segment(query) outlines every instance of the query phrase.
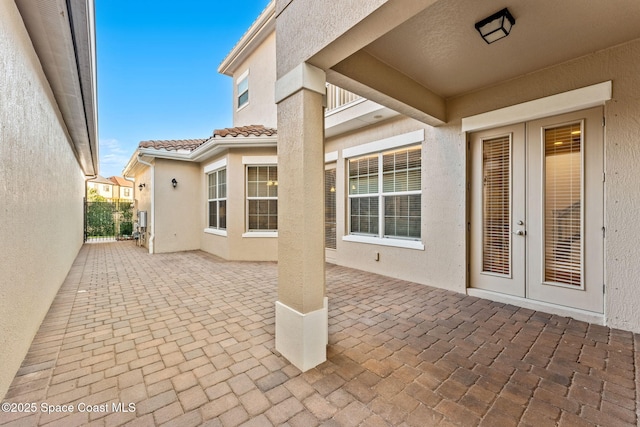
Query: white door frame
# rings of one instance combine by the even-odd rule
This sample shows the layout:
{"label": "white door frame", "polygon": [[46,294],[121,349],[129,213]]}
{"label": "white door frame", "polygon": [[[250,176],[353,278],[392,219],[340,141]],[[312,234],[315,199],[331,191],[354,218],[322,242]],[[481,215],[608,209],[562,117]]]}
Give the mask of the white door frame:
{"label": "white door frame", "polygon": [[[542,118],[604,105],[612,96],[612,81],[605,82],[500,109],[462,119],[462,131],[467,133],[500,127],[517,123],[523,123]],[[605,324],[605,314],[583,310],[502,294],[481,289],[467,287],[467,292],[470,295],[541,311],[564,316],[569,316],[592,323]],[[468,244],[467,258],[470,263],[471,248]],[[470,274],[467,274],[467,286],[469,285]],[[468,212],[468,218],[471,219],[471,212]],[[470,194],[467,205],[470,206]],[[468,171],[469,175],[471,170],[469,166]],[[603,307],[607,305],[603,302]]]}

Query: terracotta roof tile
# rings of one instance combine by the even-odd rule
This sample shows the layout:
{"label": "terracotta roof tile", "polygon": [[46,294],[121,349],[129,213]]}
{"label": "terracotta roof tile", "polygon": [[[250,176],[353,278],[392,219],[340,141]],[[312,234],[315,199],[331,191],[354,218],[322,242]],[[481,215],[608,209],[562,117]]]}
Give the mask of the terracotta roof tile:
{"label": "terracotta roof tile", "polygon": [[216,138],[237,137],[269,137],[277,134],[277,130],[272,128],[268,128],[262,125],[251,125],[230,128],[218,129],[214,130],[212,137],[205,139],[168,140],[155,140],[143,141],[139,143],[139,148],[152,148],[158,150],[176,151],[181,150],[193,151],[209,140]]}
{"label": "terracotta roof tile", "polygon": [[155,140],[143,141],[139,143],[139,148],[147,148],[162,149],[170,151],[185,150],[192,151],[204,143],[208,139],[188,139],[184,140]]}
{"label": "terracotta roof tile", "polygon": [[262,125],[248,125],[250,126],[245,126],[221,129],[216,129],[213,134],[213,137],[225,137],[232,136],[230,137],[245,136],[243,137],[256,136],[258,137],[263,136],[272,136],[277,134],[277,130],[272,128],[268,128]]}
{"label": "terracotta roof tile", "polygon": [[133,182],[127,180],[122,177],[118,176],[113,176],[108,179],[111,181],[116,185],[120,186],[121,187],[133,187]]}

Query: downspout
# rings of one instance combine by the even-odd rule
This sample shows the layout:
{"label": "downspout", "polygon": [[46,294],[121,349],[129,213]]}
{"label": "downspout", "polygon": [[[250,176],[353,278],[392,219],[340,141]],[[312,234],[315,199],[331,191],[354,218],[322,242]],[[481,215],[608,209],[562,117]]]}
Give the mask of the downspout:
{"label": "downspout", "polygon": [[138,153],[138,162],[149,167],[151,172],[151,183],[150,187],[151,193],[151,204],[150,211],[149,215],[151,224],[149,242],[149,254],[154,254],[155,226],[155,176],[154,164],[146,162],[142,159],[142,155]]}

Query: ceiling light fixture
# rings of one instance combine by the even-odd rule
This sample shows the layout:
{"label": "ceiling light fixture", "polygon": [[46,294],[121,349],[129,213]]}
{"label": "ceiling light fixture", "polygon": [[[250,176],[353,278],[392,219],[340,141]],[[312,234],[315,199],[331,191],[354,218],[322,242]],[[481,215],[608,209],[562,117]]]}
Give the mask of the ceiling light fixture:
{"label": "ceiling light fixture", "polygon": [[515,23],[515,19],[508,10],[506,7],[498,12],[476,23],[475,27],[487,44],[490,44],[509,35],[512,27]]}

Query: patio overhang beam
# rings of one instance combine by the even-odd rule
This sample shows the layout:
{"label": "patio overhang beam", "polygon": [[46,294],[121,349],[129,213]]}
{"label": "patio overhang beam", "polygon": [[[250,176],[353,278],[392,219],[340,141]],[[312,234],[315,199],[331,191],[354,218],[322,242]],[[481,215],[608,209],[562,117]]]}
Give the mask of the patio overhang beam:
{"label": "patio overhang beam", "polygon": [[327,80],[334,84],[396,111],[432,126],[440,126],[446,123],[446,103],[444,99],[401,72],[380,61],[365,51],[360,51],[337,64],[327,71]]}

